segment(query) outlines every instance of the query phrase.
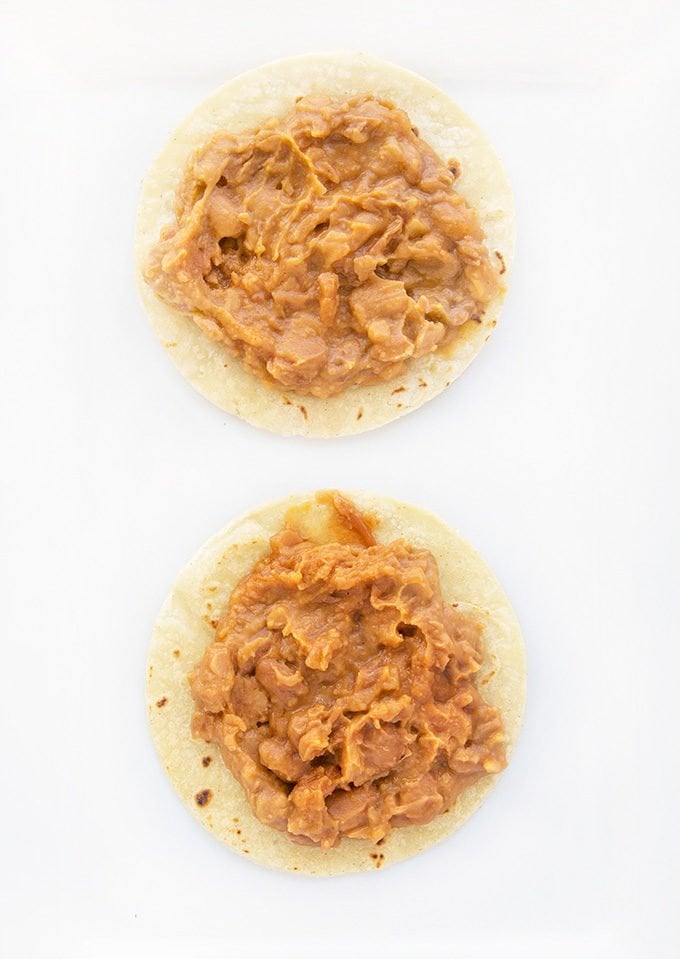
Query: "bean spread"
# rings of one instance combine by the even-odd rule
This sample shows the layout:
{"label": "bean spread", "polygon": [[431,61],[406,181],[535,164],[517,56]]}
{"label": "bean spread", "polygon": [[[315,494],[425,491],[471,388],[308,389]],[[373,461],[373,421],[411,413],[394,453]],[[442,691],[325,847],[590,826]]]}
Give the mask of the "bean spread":
{"label": "bean spread", "polygon": [[330,848],[346,837],[383,840],[393,828],[425,823],[453,807],[460,792],[480,778],[505,767],[504,731],[499,711],[484,701],[475,681],[483,659],[481,623],[441,598],[437,563],[431,552],[400,539],[381,545],[374,541],[371,520],[340,494],[332,493],[290,513],[286,526],[272,538],[269,553],[238,583],[217,626],[215,637],[191,676],[193,736],[217,744],[226,765],[242,785],[256,817],[296,842]]}
{"label": "bean spread", "polygon": [[387,101],[370,96],[356,96],[344,101],[316,95],[301,97],[287,116],[271,120],[255,131],[239,134],[218,132],[191,158],[176,195],[175,220],[164,229],[145,266],[145,278],[164,301],[183,313],[190,314],[206,336],[221,343],[266,384],[306,395],[329,398],[353,386],[391,380],[403,372],[410,361],[454,344],[465,324],[481,322],[486,307],[499,289],[498,271],[491,263],[478,216],[454,188],[457,167],[452,172],[412,126],[407,114]]}

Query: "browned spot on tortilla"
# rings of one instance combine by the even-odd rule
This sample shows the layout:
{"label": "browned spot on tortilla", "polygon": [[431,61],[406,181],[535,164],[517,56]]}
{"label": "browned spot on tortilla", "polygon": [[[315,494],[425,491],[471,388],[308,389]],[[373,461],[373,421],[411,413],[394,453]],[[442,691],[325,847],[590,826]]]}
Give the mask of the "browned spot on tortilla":
{"label": "browned spot on tortilla", "polygon": [[238,817],[234,817],[232,821],[233,821],[233,823],[237,824],[239,821]]}
{"label": "browned spot on tortilla", "polygon": [[492,670],[490,673],[481,680],[482,685],[485,685],[489,683],[496,673],[496,670]]}
{"label": "browned spot on tortilla", "polygon": [[359,421],[363,416],[363,409],[359,409],[357,413],[356,420]]}
{"label": "browned spot on tortilla", "polygon": [[167,342],[164,344],[166,348],[173,348],[177,346],[177,342],[175,341],[171,341],[173,342]]}
{"label": "browned spot on tortilla", "polygon": [[454,180],[458,178],[460,174],[460,168],[457,159],[449,159],[447,165],[449,170],[453,176]]}
{"label": "browned spot on tortilla", "polygon": [[167,697],[164,696],[156,702],[156,707],[161,708],[166,704],[168,700]]}
{"label": "browned spot on tortilla", "polygon": [[286,396],[284,394],[283,399],[284,404],[289,406],[293,405],[292,401]]}
{"label": "browned spot on tortilla", "polygon": [[300,410],[303,415],[303,417],[304,417],[306,421],[308,417],[308,414],[305,406],[300,404],[299,407]]}
{"label": "browned spot on tortilla", "polygon": [[241,836],[242,832],[240,829],[237,829],[236,832],[237,835],[240,836]]}
{"label": "browned spot on tortilla", "polygon": [[393,390],[391,395],[394,395],[406,391],[406,387],[402,385],[398,387]]}
{"label": "browned spot on tortilla", "polygon": [[212,761],[212,757],[210,756],[205,756],[201,759],[203,767],[208,767]]}
{"label": "browned spot on tortilla", "polygon": [[401,403],[397,403],[396,406],[397,409],[399,409],[403,408],[403,404]]}
{"label": "browned spot on tortilla", "polygon": [[501,266],[499,273],[499,275],[503,275],[506,271],[506,265],[503,256],[499,251],[495,251],[495,256],[499,259]]}
{"label": "browned spot on tortilla", "polygon": [[148,672],[149,677],[151,677],[153,673],[153,666],[150,666]]}
{"label": "browned spot on tortilla", "polygon": [[173,650],[173,657],[175,658],[179,658],[181,654],[180,650],[177,648]]}
{"label": "browned spot on tortilla", "polygon": [[247,849],[243,849],[243,853],[245,854],[249,854],[249,850]]}
{"label": "browned spot on tortilla", "polygon": [[428,386],[427,382],[420,378],[418,384],[420,388],[424,388]]}
{"label": "browned spot on tortilla", "polygon": [[419,131],[417,127],[416,126],[412,126],[411,129],[413,133],[416,137],[419,137]]}
{"label": "browned spot on tortilla", "polygon": [[203,807],[209,804],[211,800],[213,795],[211,790],[206,788],[198,792],[195,796],[195,801],[198,806]]}

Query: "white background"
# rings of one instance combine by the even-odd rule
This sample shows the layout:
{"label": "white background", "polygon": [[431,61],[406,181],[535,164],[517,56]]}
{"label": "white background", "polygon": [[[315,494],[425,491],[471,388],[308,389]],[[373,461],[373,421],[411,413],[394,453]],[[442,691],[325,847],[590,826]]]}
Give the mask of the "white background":
{"label": "white background", "polygon": [[[189,957],[352,955],[491,957],[663,957],[677,954],[678,837],[678,441],[679,261],[678,6],[656,0],[496,3],[367,2],[36,2],[2,4],[2,178],[1,183],[3,500],[1,705],[3,720],[1,940],[8,955]],[[454,839],[392,870],[336,880],[311,880],[268,872],[224,850],[185,813],[161,773],[146,727],[142,685],[147,643],[154,617],[176,574],[203,541],[235,515],[291,491],[330,486],[367,488],[425,505],[440,514],[481,550],[504,584],[523,624],[529,657],[529,696],[524,733],[510,767],[481,812]],[[356,438],[312,442],[267,435],[209,406],[177,374],[148,327],[133,288],[131,244],[140,179],[174,127],[203,96],[242,69],[298,52],[360,48],[417,70],[449,91],[485,129],[506,164],[517,197],[517,265],[502,322],[480,357],[448,393],[402,421]]]}

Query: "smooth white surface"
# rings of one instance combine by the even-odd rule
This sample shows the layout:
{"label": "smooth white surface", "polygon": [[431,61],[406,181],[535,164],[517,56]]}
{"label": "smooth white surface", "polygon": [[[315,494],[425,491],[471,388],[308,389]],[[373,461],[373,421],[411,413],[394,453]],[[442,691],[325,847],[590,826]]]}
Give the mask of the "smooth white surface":
{"label": "smooth white surface", "polygon": [[[2,4],[2,285],[3,567],[1,706],[3,721],[1,942],[7,956],[348,956],[349,948],[380,956],[541,957],[677,956],[678,766],[678,387],[678,6],[669,2],[373,3],[88,2]],[[507,589],[524,627],[531,670],[525,731],[510,769],[481,812],[453,840],[391,871],[323,882],[273,874],[235,857],[200,830],[179,804],[159,769],[145,724],[142,678],[150,625],[177,571],[203,540],[232,516],[293,489],[363,485],[431,507],[479,547]],[[339,441],[284,440],[262,433],[211,408],[177,375],[146,323],[133,289],[131,243],[138,187],[147,165],[173,127],[202,96],[241,69],[298,51],[360,47],[423,73],[452,93],[491,136],[517,191],[518,245],[514,281],[499,331],[455,387],[417,413],[376,432]]]}

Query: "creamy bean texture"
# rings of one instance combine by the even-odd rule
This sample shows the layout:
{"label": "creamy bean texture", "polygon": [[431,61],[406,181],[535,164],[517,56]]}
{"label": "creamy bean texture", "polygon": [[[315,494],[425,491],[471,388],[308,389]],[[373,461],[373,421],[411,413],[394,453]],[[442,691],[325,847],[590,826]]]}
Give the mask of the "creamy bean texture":
{"label": "creamy bean texture", "polygon": [[321,398],[336,396],[352,386],[388,381],[402,373],[411,360],[441,350],[454,342],[466,324],[481,323],[486,307],[499,291],[498,275],[490,260],[477,214],[454,189],[456,173],[419,136],[406,113],[382,98],[358,96],[345,100],[316,95],[301,98],[287,115],[246,134],[218,133],[194,155],[177,190],[175,216],[148,257],[143,276],[165,303],[192,316],[206,336],[223,344],[267,384]]}
{"label": "creamy bean texture", "polygon": [[326,514],[315,504],[311,526],[304,510],[291,513],[284,528],[272,538],[269,553],[236,585],[210,644],[190,678],[194,707],[192,735],[217,745],[227,767],[240,782],[257,818],[299,843],[333,847],[344,837],[381,841],[395,828],[426,823],[452,808],[461,792],[485,775],[499,772],[506,764],[504,727],[498,709],[485,702],[475,680],[483,660],[481,623],[442,598],[437,563],[431,552],[402,540],[380,544],[373,541],[370,516],[362,515],[350,501],[336,493],[325,495]]}

